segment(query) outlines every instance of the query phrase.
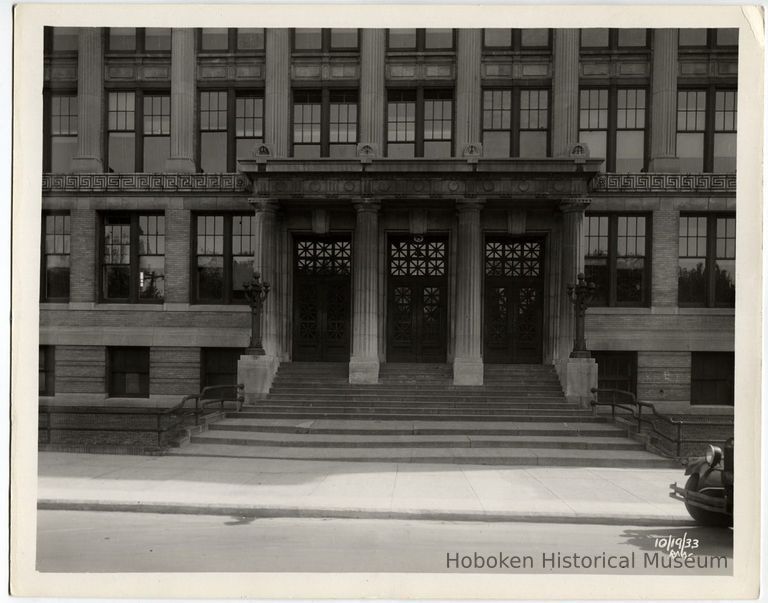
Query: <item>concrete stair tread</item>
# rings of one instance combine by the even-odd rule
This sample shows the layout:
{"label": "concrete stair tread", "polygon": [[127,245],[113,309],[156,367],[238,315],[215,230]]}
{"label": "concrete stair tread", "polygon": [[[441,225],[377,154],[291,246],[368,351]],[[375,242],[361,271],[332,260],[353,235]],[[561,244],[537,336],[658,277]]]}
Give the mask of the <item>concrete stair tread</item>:
{"label": "concrete stair tread", "polygon": [[613,451],[608,455],[599,450],[518,449],[468,448],[440,449],[388,449],[383,453],[379,448],[374,450],[342,448],[299,448],[198,444],[193,443],[185,447],[171,450],[169,454],[176,456],[197,456],[206,457],[215,456],[249,458],[297,459],[303,460],[371,462],[409,462],[500,465],[527,465],[603,467],[679,467],[679,463],[639,450],[625,451],[621,450]]}
{"label": "concrete stair tread", "polygon": [[243,417],[263,419],[283,419],[287,420],[296,419],[306,420],[317,419],[340,420],[364,420],[383,419],[455,421],[487,421],[492,417],[499,421],[530,421],[581,422],[587,424],[606,423],[611,416],[604,416],[596,417],[586,414],[561,413],[552,415],[530,414],[519,412],[513,414],[489,413],[472,413],[453,410],[449,412],[436,413],[422,412],[408,412],[402,411],[396,414],[379,414],[350,411],[343,412],[313,409],[300,411],[266,410],[257,412],[243,411]]}

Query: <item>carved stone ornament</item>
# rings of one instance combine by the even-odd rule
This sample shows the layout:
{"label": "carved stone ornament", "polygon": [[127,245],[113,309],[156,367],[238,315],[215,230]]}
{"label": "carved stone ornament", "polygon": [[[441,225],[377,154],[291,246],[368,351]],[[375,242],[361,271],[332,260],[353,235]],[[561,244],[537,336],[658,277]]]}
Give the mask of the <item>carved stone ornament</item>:
{"label": "carved stone ornament", "polygon": [[468,163],[477,163],[482,156],[482,143],[469,143],[464,146],[462,152],[462,156],[467,159]]}
{"label": "carved stone ornament", "polygon": [[359,143],[357,146],[357,155],[360,159],[362,163],[370,163],[372,159],[380,156],[378,146],[376,143]]}
{"label": "carved stone ornament", "polygon": [[584,164],[590,157],[590,153],[589,148],[587,144],[579,142],[572,146],[569,154],[576,164]]}
{"label": "carved stone ornament", "polygon": [[271,145],[267,143],[262,142],[258,143],[254,146],[253,155],[258,163],[265,163],[269,158],[273,157],[273,151]]}

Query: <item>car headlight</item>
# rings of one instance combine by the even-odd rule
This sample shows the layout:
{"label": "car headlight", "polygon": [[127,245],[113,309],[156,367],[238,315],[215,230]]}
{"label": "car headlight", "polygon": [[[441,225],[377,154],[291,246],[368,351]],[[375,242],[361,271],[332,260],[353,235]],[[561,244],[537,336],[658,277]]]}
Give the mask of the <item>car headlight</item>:
{"label": "car headlight", "polygon": [[707,463],[710,467],[714,467],[719,464],[722,458],[722,451],[720,447],[711,445],[709,445],[705,454],[705,459]]}

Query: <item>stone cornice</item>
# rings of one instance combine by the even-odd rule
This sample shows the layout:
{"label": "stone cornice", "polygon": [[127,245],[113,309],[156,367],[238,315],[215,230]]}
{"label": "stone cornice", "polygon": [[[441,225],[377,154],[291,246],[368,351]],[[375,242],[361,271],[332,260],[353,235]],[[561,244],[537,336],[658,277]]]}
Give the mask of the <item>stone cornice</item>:
{"label": "stone cornice", "polygon": [[208,174],[110,174],[43,174],[42,190],[44,194],[117,193],[123,194],[170,193],[214,194],[219,193],[242,193],[251,191],[250,179],[246,175],[238,173]]}
{"label": "stone cornice", "polygon": [[708,195],[736,195],[736,177],[734,173],[727,174],[715,173],[693,174],[645,173],[616,174],[609,173],[601,173],[594,176],[590,184],[591,194],[613,193],[626,194],[669,194],[692,193]]}

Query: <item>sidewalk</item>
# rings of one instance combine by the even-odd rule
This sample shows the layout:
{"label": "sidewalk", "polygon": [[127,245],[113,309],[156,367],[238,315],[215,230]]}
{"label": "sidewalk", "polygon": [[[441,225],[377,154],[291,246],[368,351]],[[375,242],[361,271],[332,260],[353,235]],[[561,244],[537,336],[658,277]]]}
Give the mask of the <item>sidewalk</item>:
{"label": "sidewalk", "polygon": [[519,521],[654,525],[678,525],[692,522],[682,503],[668,497],[670,483],[683,480],[683,469],[638,469],[492,466],[441,464],[334,462],[201,457],[102,455],[43,452],[39,453],[38,509],[98,510],[273,517],[383,518],[464,521]]}

